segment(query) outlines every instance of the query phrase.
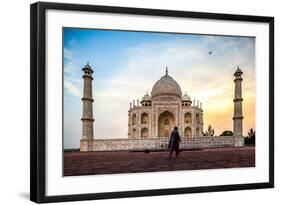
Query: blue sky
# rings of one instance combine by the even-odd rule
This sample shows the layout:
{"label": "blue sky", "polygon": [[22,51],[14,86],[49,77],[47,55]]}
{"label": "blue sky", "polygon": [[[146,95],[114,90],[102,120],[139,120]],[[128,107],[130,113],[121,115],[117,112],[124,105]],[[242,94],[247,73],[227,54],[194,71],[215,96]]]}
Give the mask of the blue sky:
{"label": "blue sky", "polygon": [[[187,92],[192,99],[200,100],[203,104],[205,128],[210,123],[215,129],[217,135],[226,129],[231,130],[232,126],[233,92],[234,87],[233,80],[233,73],[238,64],[244,72],[243,90],[244,98],[244,113],[249,117],[245,117],[245,135],[248,128],[254,127],[255,106],[254,102],[255,98],[255,39],[251,37],[233,37],[202,35],[175,34],[144,32],[119,31],[87,29],[64,28],[64,120],[64,144],[65,148],[79,147],[79,141],[81,137],[81,125],[82,103],[81,99],[82,87],[82,68],[88,61],[94,70],[93,93],[95,101],[93,105],[94,115],[94,134],[96,138],[127,138],[127,114],[130,102],[134,99],[141,99],[146,92],[150,93],[153,85],[164,74],[166,64],[169,68],[169,73],[180,85],[183,92]],[[212,55],[207,54],[210,49],[214,51]]]}

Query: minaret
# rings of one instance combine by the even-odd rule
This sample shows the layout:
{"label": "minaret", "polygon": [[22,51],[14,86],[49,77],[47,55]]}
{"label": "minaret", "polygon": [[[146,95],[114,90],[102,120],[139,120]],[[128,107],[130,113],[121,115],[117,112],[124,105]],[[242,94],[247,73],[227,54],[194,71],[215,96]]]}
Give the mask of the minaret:
{"label": "minaret", "polygon": [[234,108],[233,125],[233,135],[236,136],[243,136],[243,122],[242,103],[243,100],[242,95],[242,75],[243,73],[239,67],[238,65],[237,69],[234,74],[235,78],[234,80],[235,86],[234,101],[233,99],[234,104]]}
{"label": "minaret", "polygon": [[82,99],[83,105],[83,112],[81,120],[82,120],[82,138],[80,141],[80,151],[93,151],[93,120],[94,122],[93,115],[93,111],[92,106],[94,99],[93,101],[92,94],[92,82],[93,78],[92,75],[94,71],[92,69],[89,64],[89,63],[86,64],[82,70],[84,73],[83,77],[84,81],[83,95]]}

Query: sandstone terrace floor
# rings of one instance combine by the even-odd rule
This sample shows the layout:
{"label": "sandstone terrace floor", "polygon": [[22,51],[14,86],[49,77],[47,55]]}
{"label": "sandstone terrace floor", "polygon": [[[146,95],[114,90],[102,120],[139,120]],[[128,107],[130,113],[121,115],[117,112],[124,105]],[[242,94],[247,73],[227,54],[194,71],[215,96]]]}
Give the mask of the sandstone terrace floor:
{"label": "sandstone terrace floor", "polygon": [[255,167],[255,147],[241,147],[239,148],[212,148],[200,150],[187,150],[181,151],[179,157],[175,159],[175,153],[173,153],[173,158],[169,160],[169,152],[167,151],[152,152],[148,153],[140,152],[118,151],[106,152],[64,152],[64,176],[88,175],[105,174],[131,173],[142,172],[172,171],[181,170],[215,169],[222,168]]}

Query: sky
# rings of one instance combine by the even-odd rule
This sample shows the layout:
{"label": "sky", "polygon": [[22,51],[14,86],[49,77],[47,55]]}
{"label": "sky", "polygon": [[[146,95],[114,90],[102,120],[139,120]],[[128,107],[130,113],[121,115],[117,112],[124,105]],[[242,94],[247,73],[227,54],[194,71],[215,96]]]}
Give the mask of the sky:
{"label": "sky", "polygon": [[[199,100],[203,104],[204,118],[204,131],[210,124],[215,130],[215,135],[219,135],[225,130],[233,130],[233,119],[234,73],[238,65],[244,73],[242,82],[244,126],[243,134],[247,135],[248,130],[255,127],[255,38],[251,37],[204,35],[166,33],[122,31],[70,28],[63,28],[64,87],[64,148],[78,148],[80,143],[82,126],[81,118],[82,114],[82,100],[83,76],[82,68],[89,62],[94,71],[93,94],[94,101],[93,105],[94,127],[94,138],[98,139],[115,138],[127,138],[127,131],[129,103],[134,99],[141,99],[146,93],[150,93],[154,83],[165,74],[165,67],[168,66],[169,73],[180,85],[183,93],[187,92],[191,99]],[[213,53],[209,54],[210,49]]]}

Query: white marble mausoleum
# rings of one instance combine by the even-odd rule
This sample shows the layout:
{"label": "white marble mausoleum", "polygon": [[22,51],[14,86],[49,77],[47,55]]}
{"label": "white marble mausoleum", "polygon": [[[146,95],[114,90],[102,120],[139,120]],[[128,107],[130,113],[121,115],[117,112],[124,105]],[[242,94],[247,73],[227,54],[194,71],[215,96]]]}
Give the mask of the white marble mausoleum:
{"label": "white marble mausoleum", "polygon": [[166,74],[159,79],[152,87],[151,95],[145,94],[140,102],[137,99],[137,104],[134,100],[130,105],[128,121],[128,139],[136,139],[140,138],[142,139],[161,138],[163,137],[168,138],[174,127],[177,126],[182,137],[201,137],[203,132],[203,116],[202,103],[196,102],[195,100],[191,101],[191,98],[186,93],[183,95],[180,85],[168,73],[168,68],[166,68]]}
{"label": "white marble mausoleum", "polygon": [[93,126],[94,120],[92,110],[93,102],[92,91],[93,70],[88,63],[83,69],[84,73],[83,77],[84,81],[83,104],[82,127],[82,138],[80,141],[80,151],[102,151],[125,150],[162,150],[167,149],[170,134],[174,127],[177,126],[182,140],[181,149],[212,147],[231,147],[244,145],[244,139],[242,135],[243,131],[242,99],[242,76],[243,72],[238,67],[234,74],[235,78],[234,99],[233,132],[234,136],[203,136],[203,113],[202,104],[197,100],[191,100],[190,96],[186,93],[183,94],[180,86],[174,78],[168,74],[168,69],[166,66],[166,73],[152,86],[151,95],[147,93],[143,96],[141,101],[137,100],[130,103],[130,107],[128,113],[128,136],[123,139],[95,139]]}

